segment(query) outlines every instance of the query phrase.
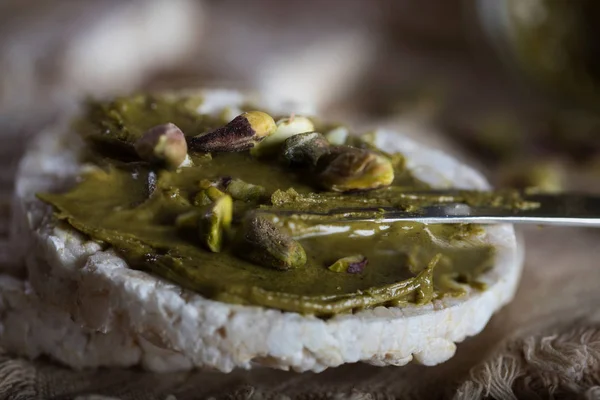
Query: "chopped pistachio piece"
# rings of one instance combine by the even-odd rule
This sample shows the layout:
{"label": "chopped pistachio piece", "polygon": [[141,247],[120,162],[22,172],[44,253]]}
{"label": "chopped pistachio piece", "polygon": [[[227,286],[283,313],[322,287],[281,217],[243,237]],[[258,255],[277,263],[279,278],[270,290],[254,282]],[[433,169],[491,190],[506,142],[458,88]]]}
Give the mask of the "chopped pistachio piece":
{"label": "chopped pistachio piece", "polygon": [[284,142],[290,137],[301,133],[312,132],[315,130],[314,124],[312,122],[309,118],[301,116],[295,116],[292,118],[286,118],[278,120],[276,124],[277,128],[274,134],[268,137],[250,150],[251,155],[259,157],[262,156],[272,155],[279,151]]}
{"label": "chopped pistachio piece", "polygon": [[285,141],[282,151],[283,157],[289,164],[303,166],[316,166],[319,158],[328,153],[330,148],[328,141],[324,138],[322,134],[315,132],[309,132],[292,136]]}
{"label": "chopped pistachio piece", "polygon": [[233,210],[233,202],[231,197],[225,194],[215,200],[213,204],[208,206],[206,212],[201,216],[199,226],[200,236],[201,240],[211,252],[220,252],[222,248],[225,234],[225,231],[229,230],[231,226]]}
{"label": "chopped pistachio piece", "polygon": [[202,152],[236,152],[249,150],[255,146],[265,138],[275,133],[277,127],[272,117],[264,112],[258,111],[249,111],[238,116],[224,126],[213,131],[196,136],[190,139],[189,144],[191,150]]}
{"label": "chopped pistachio piece", "polygon": [[193,202],[195,206],[205,206],[210,204],[214,202],[219,198],[227,194],[225,193],[214,186],[209,186],[197,193]]}
{"label": "chopped pistachio piece", "polygon": [[254,215],[248,218],[245,223],[240,236],[239,252],[240,256],[250,261],[259,265],[279,270],[287,270],[304,266],[307,260],[306,254],[302,246],[274,224],[263,216]]}
{"label": "chopped pistachio piece", "polygon": [[362,255],[358,254],[345,257],[338,259],[335,263],[328,267],[328,269],[334,272],[339,272],[350,273],[354,274],[362,272],[368,263],[368,259]]}
{"label": "chopped pistachio piece", "polygon": [[212,203],[212,201],[209,197],[206,192],[206,190],[200,190],[202,191],[198,192],[194,198],[193,202],[194,206],[200,207],[202,206],[206,206]]}
{"label": "chopped pistachio piece", "polygon": [[392,163],[388,158],[373,151],[345,146],[339,146],[332,149],[331,153],[322,157],[319,161],[318,170],[318,181],[325,189],[340,192],[360,190],[369,190],[391,185],[394,179],[394,168]]}
{"label": "chopped pistachio piece", "polygon": [[201,179],[199,183],[200,188],[205,189],[207,189],[212,186],[216,186],[217,184],[217,183],[208,179]]}
{"label": "chopped pistachio piece", "polygon": [[153,127],[147,131],[135,142],[134,147],[136,152],[140,158],[146,161],[163,165],[169,168],[175,169],[182,165],[188,159],[187,154],[187,144],[183,132],[175,125],[171,123],[167,123]]}
{"label": "chopped pistachio piece", "polygon": [[266,193],[266,189],[259,185],[255,185],[244,181],[240,179],[232,178],[223,183],[224,188],[227,193],[231,195],[233,199],[237,200],[248,201],[255,201],[265,197]]}
{"label": "chopped pistachio piece", "polygon": [[290,188],[285,191],[280,189],[276,190],[271,196],[271,204],[275,206],[283,206],[288,203],[292,203],[302,198],[300,194],[293,188]]}
{"label": "chopped pistachio piece", "polygon": [[222,197],[226,195],[226,193],[225,193],[216,187],[212,186],[205,189],[205,190],[208,197],[213,202]]}

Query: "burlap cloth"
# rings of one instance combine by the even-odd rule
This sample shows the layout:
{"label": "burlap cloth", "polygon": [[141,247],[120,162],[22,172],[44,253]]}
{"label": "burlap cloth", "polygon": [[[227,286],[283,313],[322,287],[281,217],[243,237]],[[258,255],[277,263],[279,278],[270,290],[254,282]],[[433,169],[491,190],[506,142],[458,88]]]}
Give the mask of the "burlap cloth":
{"label": "burlap cloth", "polygon": [[[414,366],[380,368],[358,364],[328,370],[320,374],[287,372],[262,369],[225,374],[202,371],[158,375],[131,369],[74,371],[45,360],[32,361],[12,356],[5,352],[0,352],[0,399],[41,399],[102,398],[97,396],[124,399],[167,399],[230,398],[234,399],[299,398],[371,399],[380,398],[441,398],[472,399],[486,397],[505,399],[520,398],[600,398],[600,313],[596,307],[600,299],[599,231],[582,229],[529,227],[523,230],[526,244],[526,262],[519,290],[513,302],[498,313],[481,334],[460,344],[454,359],[435,367]],[[2,199],[0,210],[0,234],[6,239],[10,196],[14,170],[26,136],[17,132],[8,136],[0,148],[0,192]],[[10,249],[4,240],[0,245],[0,262],[10,261]]]}

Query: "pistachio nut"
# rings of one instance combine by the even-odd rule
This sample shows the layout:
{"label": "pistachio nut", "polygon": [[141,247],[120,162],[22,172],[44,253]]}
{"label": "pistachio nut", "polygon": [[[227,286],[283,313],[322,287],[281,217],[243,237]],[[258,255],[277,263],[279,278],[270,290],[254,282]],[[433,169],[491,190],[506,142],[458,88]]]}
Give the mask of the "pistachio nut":
{"label": "pistachio nut", "polygon": [[332,149],[331,153],[320,158],[317,170],[317,180],[325,189],[340,192],[360,190],[369,190],[391,185],[394,179],[394,170],[393,165],[388,158],[376,152],[364,149],[359,149],[347,146],[339,146]]}
{"label": "pistachio nut", "polygon": [[364,133],[360,135],[349,135],[346,139],[346,145],[362,149],[366,149],[371,150],[378,151],[381,153],[380,149],[376,145],[377,133],[375,130],[370,132]]}
{"label": "pistachio nut", "polygon": [[200,238],[203,244],[212,252],[220,252],[222,248],[225,234],[231,227],[233,212],[233,203],[232,198],[226,194],[215,200],[212,204],[208,206],[199,220],[199,228]]}
{"label": "pistachio nut", "polygon": [[234,178],[224,181],[222,184],[223,189],[235,200],[250,201],[255,201],[260,199],[266,196],[266,190],[263,186],[251,184],[244,181],[240,179]]}
{"label": "pistachio nut", "polygon": [[169,168],[175,169],[190,161],[187,155],[187,145],[185,137],[182,131],[175,125],[171,123],[167,123],[153,127],[144,133],[134,144],[134,148],[139,157],[146,161],[163,165]]}
{"label": "pistachio nut", "polygon": [[334,272],[342,272],[354,274],[361,273],[368,263],[368,259],[362,255],[358,254],[345,257],[339,259],[334,263],[327,268]]}
{"label": "pistachio nut", "polygon": [[232,196],[234,200],[251,201],[261,200],[260,199],[266,196],[267,190],[263,187],[259,185],[255,185],[236,178],[232,178],[234,179],[229,179],[222,184],[224,190]]}
{"label": "pistachio nut", "polygon": [[278,207],[287,205],[289,203],[293,203],[300,199],[301,195],[293,188],[288,188],[286,191],[279,189],[272,193],[270,201],[272,205]]}
{"label": "pistachio nut", "polygon": [[274,134],[268,137],[250,150],[250,153],[254,156],[259,157],[272,155],[278,152],[278,151],[286,140],[290,137],[300,133],[311,132],[315,130],[314,124],[309,118],[301,116],[295,116],[278,120],[276,124],[277,128]]}
{"label": "pistachio nut", "polygon": [[239,243],[239,255],[249,261],[259,265],[279,270],[286,270],[301,267],[306,263],[307,257],[303,247],[286,233],[280,229],[273,223],[263,216],[257,215],[251,215],[245,222],[240,234]]}
{"label": "pistachio nut", "polygon": [[214,186],[209,186],[200,191],[194,198],[193,202],[195,206],[205,206],[211,204],[221,197],[227,195],[222,191]]}
{"label": "pistachio nut", "polygon": [[226,193],[225,193],[216,187],[212,186],[208,188],[207,187],[206,192],[208,197],[213,201],[215,201],[219,198],[226,195]]}
{"label": "pistachio nut", "polygon": [[187,167],[193,167],[194,165],[194,164],[191,158],[187,153],[186,156],[184,160],[179,166],[180,168]]}
{"label": "pistachio nut", "polygon": [[344,145],[349,135],[349,131],[345,126],[340,126],[329,131],[324,135],[325,137],[331,145]]}
{"label": "pistachio nut", "polygon": [[267,196],[266,189],[262,186],[249,183],[237,178],[233,178],[229,176],[225,176],[212,180],[204,179],[200,181],[200,186],[202,189],[196,196],[196,201],[197,205],[209,204],[217,198],[227,193],[235,200],[248,201],[255,201]]}
{"label": "pistachio nut", "polygon": [[206,192],[206,190],[200,190],[202,191],[198,192],[194,198],[193,202],[194,206],[200,207],[202,206],[206,206],[212,203],[212,201],[209,197]]}
{"label": "pistachio nut", "polygon": [[212,180],[206,179],[202,179],[201,181],[200,179],[199,185],[201,189],[206,189],[212,186],[217,186],[218,182],[216,182]]}
{"label": "pistachio nut", "polygon": [[189,140],[190,150],[201,152],[236,152],[249,150],[276,131],[276,126],[275,122],[271,116],[261,111],[250,111],[242,114],[236,117],[227,124],[213,131],[196,136]]}
{"label": "pistachio nut", "polygon": [[291,165],[302,166],[316,166],[319,159],[330,151],[330,146],[328,142],[322,134],[315,132],[309,132],[292,136],[285,141],[282,149],[283,159]]}

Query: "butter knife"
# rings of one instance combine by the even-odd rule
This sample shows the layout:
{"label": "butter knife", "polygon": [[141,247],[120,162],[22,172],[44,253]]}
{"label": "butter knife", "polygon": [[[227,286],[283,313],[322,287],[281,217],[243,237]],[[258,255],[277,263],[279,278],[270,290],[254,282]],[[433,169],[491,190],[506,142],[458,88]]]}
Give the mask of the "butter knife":
{"label": "butter knife", "polygon": [[317,216],[320,221],[336,222],[343,221],[369,221],[386,222],[411,221],[427,223],[468,223],[489,224],[500,223],[600,227],[600,196],[573,193],[551,194],[528,194],[524,192],[518,193],[523,201],[522,206],[509,206],[502,204],[471,203],[457,200],[467,193],[474,195],[487,193],[485,192],[448,190],[436,190],[420,192],[405,192],[402,196],[409,196],[413,193],[416,198],[420,194],[430,196],[439,196],[440,201],[429,204],[412,209],[403,209],[399,207],[366,207],[334,208],[324,211],[306,211],[276,210],[276,214],[284,216],[291,216],[295,218],[306,219]]}

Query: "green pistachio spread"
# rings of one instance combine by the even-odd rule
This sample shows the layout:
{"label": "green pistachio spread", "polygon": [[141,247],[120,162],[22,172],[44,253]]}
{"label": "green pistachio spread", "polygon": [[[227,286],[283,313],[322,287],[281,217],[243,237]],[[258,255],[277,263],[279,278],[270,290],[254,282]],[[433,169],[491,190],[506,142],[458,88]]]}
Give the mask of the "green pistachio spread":
{"label": "green pistachio spread", "polygon": [[[394,179],[390,186],[365,192],[333,193],[315,186],[305,168],[292,167],[281,162],[279,153],[256,159],[249,151],[204,153],[188,151],[194,166],[169,170],[141,161],[136,155],[133,144],[145,131],[157,125],[171,122],[182,130],[188,139],[226,124],[228,119],[197,114],[195,110],[203,99],[196,97],[136,96],[105,103],[90,102],[82,119],[75,124],[77,131],[88,143],[84,160],[98,166],[83,174],[79,183],[66,193],[38,194],[41,199],[54,206],[58,218],[94,240],[111,246],[133,267],[153,273],[212,299],[231,303],[254,305],[324,317],[379,306],[399,306],[409,303],[423,304],[444,296],[461,296],[468,285],[483,290],[484,286],[477,278],[493,264],[494,249],[475,238],[483,232],[478,226],[460,224],[428,225],[417,223],[378,223],[374,222],[326,223],[315,218],[307,221],[273,215],[268,212],[277,209],[323,209],[359,205],[380,206],[396,204],[397,194],[408,189],[426,189],[427,185],[413,177],[405,167],[401,155],[380,153],[393,161]],[[280,270],[249,261],[236,241],[245,215],[256,208],[264,212],[271,222],[301,245],[306,254],[306,263],[296,268]],[[233,199],[233,219],[215,253],[201,242],[194,216],[211,202],[206,183],[225,180],[232,182],[225,190]],[[374,149],[368,141],[350,137],[347,143],[353,146]],[[425,200],[416,198],[403,198],[400,206],[417,207]],[[315,121],[315,129],[321,133],[331,128]]]}

